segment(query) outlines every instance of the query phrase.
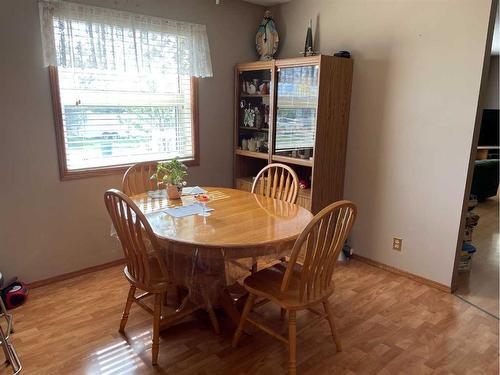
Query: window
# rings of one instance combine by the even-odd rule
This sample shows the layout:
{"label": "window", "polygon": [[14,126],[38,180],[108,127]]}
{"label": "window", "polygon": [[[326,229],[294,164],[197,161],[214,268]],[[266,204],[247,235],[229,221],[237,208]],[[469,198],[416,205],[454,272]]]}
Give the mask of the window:
{"label": "window", "polygon": [[198,163],[196,81],[193,75],[193,67],[197,62],[193,55],[198,46],[193,39],[193,25],[188,23],[185,30],[176,22],[105,9],[65,3],[54,10],[54,3],[45,3],[45,7],[41,6],[41,12],[51,11],[45,18],[49,25],[49,36],[43,45],[53,45],[53,51],[45,52],[45,57],[52,55],[49,68],[53,101],[61,178],[65,179],[114,172],[138,162],[179,158],[189,164]]}

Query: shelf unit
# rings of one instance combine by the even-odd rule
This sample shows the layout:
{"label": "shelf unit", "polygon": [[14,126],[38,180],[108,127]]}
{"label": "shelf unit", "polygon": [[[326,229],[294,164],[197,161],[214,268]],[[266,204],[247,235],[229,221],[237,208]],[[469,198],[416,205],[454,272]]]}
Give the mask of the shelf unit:
{"label": "shelf unit", "polygon": [[[353,65],[354,60],[324,55],[317,56],[246,63],[235,65],[234,161],[234,186],[238,189],[250,191],[253,179],[262,168],[269,163],[277,162],[287,164],[295,170],[299,177],[309,183],[310,188],[299,191],[298,204],[316,213],[332,202],[343,198],[344,173]],[[250,94],[244,90],[250,86]]]}

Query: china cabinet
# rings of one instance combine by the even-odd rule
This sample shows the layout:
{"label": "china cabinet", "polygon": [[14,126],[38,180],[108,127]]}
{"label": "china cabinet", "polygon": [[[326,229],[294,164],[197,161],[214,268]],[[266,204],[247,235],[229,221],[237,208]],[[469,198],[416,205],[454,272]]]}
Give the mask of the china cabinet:
{"label": "china cabinet", "polygon": [[236,188],[249,191],[254,177],[266,164],[276,162],[284,163],[292,167],[300,178],[302,187],[298,197],[298,203],[316,213],[331,202],[342,199],[343,193],[345,161],[353,64],[352,59],[321,55],[316,56],[236,64],[235,71],[234,183]]}

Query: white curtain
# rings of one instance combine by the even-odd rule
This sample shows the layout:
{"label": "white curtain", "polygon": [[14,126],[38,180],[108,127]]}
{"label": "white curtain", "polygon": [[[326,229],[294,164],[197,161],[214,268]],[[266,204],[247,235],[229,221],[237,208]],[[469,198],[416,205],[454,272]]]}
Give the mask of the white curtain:
{"label": "white curtain", "polygon": [[195,24],[115,10],[61,1],[43,1],[39,3],[45,66],[54,65],[77,69],[80,68],[104,70],[160,73],[166,70],[197,77],[209,77],[213,76],[209,46],[205,25]]}

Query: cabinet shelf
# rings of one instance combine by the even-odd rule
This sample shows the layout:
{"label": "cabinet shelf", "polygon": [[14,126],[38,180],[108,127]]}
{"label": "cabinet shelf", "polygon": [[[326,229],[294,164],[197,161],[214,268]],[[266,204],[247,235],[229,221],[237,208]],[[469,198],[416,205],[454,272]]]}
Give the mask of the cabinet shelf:
{"label": "cabinet shelf", "polygon": [[242,93],[241,92],[240,97],[247,97],[254,98],[252,97],[259,98],[267,98],[271,96],[268,94],[246,94]]}
{"label": "cabinet shelf", "polygon": [[269,156],[268,153],[264,153],[251,151],[246,150],[236,149],[235,152],[235,154],[242,156],[250,157],[254,158],[265,159],[267,160]]}
{"label": "cabinet shelf", "polygon": [[240,126],[239,129],[243,130],[247,130],[259,132],[268,132],[269,130],[269,128],[260,128],[260,129],[253,127],[248,127]]}
{"label": "cabinet shelf", "polygon": [[[239,177],[241,178],[237,178],[236,181],[241,184],[247,184],[251,187],[253,183],[254,179],[254,177]],[[309,198],[310,198],[311,194],[311,189],[309,188],[305,189],[299,189],[298,192],[298,196]]]}
{"label": "cabinet shelf", "polygon": [[278,155],[272,155],[272,161],[273,161],[292,164],[310,167],[312,167],[314,163],[314,161],[309,159],[303,159],[284,156]]}

